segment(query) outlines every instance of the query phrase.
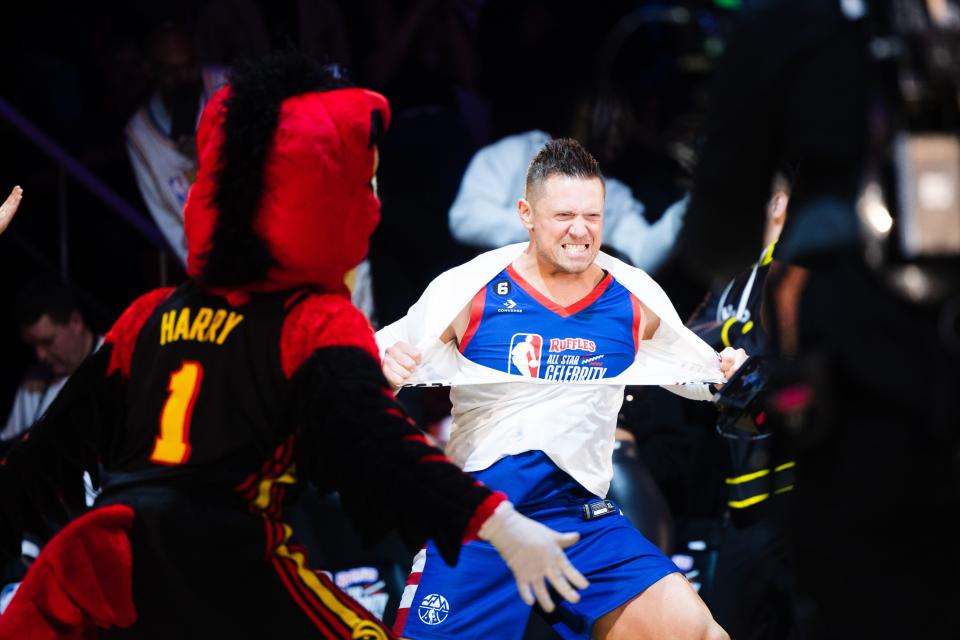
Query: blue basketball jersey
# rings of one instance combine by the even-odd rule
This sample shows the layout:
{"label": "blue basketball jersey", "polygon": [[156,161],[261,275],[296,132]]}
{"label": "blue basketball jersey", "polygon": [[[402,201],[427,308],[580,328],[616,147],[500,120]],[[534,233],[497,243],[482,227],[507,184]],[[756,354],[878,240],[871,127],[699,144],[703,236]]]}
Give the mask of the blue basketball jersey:
{"label": "blue basketball jersey", "polygon": [[469,323],[459,346],[462,354],[473,362],[514,375],[559,381],[595,380],[618,375],[633,363],[637,352],[641,310],[638,300],[608,273],[586,297],[571,306],[563,307],[551,301],[537,291],[518,274],[511,265],[502,271],[475,296],[471,304]]}

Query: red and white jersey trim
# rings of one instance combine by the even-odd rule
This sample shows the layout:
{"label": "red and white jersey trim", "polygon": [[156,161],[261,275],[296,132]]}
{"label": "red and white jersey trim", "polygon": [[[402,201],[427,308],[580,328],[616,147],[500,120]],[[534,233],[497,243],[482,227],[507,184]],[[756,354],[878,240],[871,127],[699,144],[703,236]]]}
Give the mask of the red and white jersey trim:
{"label": "red and white jersey trim", "polygon": [[424,569],[426,558],[426,548],[424,547],[415,555],[410,573],[407,580],[406,585],[402,594],[393,629],[397,635],[402,635],[411,606],[414,601],[415,596]]}

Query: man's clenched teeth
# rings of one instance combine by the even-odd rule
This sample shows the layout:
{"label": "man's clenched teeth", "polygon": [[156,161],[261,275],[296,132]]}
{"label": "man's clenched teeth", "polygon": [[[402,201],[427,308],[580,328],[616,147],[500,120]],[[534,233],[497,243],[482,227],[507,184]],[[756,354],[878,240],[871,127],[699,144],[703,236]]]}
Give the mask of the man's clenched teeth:
{"label": "man's clenched teeth", "polygon": [[561,244],[562,248],[566,251],[577,253],[584,252],[588,250],[589,245],[585,244]]}

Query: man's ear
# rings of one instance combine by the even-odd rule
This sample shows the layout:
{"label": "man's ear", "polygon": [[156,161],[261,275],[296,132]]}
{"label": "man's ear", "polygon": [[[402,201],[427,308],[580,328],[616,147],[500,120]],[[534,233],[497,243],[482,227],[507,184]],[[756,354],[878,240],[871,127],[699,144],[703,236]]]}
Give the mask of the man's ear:
{"label": "man's ear", "polygon": [[777,191],[774,195],[769,208],[771,221],[780,224],[784,222],[787,211],[789,201],[789,197],[786,193]]}
{"label": "man's ear", "polygon": [[525,198],[520,198],[517,205],[518,214],[525,228],[529,230],[533,230],[533,213],[531,205]]}

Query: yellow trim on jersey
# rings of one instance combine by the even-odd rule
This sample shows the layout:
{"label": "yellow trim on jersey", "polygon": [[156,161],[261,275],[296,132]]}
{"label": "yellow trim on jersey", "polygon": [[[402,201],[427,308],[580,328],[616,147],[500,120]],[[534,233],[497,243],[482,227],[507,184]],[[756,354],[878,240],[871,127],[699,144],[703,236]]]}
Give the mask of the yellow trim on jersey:
{"label": "yellow trim on jersey", "polygon": [[304,554],[291,550],[287,545],[292,535],[292,528],[286,524],[281,523],[284,533],[282,541],[274,547],[274,552],[277,556],[292,561],[296,567],[297,574],[302,583],[312,591],[320,600],[325,607],[337,615],[352,631],[352,638],[368,640],[386,640],[387,637],[379,627],[369,620],[362,619],[357,613],[345,605],[324,585],[315,572],[306,567]]}
{"label": "yellow trim on jersey", "polygon": [[751,320],[744,324],[744,325],[741,331],[743,335],[747,334],[750,330],[751,331],[754,326],[754,322]]}
{"label": "yellow trim on jersey", "polygon": [[[292,527],[280,521],[283,533],[282,540],[275,544],[272,551],[277,557],[291,561],[295,565],[297,575],[301,583],[316,595],[324,607],[337,615],[352,632],[350,638],[358,640],[388,640],[380,626],[370,620],[363,619],[354,611],[348,607],[318,578],[317,574],[306,566],[306,559],[302,553],[291,550],[288,544],[293,534]],[[280,475],[263,479],[258,483],[256,495],[251,504],[262,511],[267,511],[271,506],[273,494],[272,490],[276,484],[292,485],[296,482],[296,464],[290,464]]]}
{"label": "yellow trim on jersey", "polygon": [[775,241],[770,244],[765,252],[760,264],[761,267],[769,265],[773,261],[774,257],[774,252],[777,242]]}
{"label": "yellow trim on jersey", "polygon": [[737,317],[733,317],[726,320],[722,328],[721,334],[721,338],[722,342],[725,347],[730,347],[731,345],[729,338],[729,330],[737,321]]}
{"label": "yellow trim on jersey", "polygon": [[792,468],[796,466],[796,461],[789,461],[775,467],[774,471],[779,472],[789,468]]}
{"label": "yellow trim on jersey", "polygon": [[266,478],[261,480],[258,486],[256,498],[253,501],[254,506],[261,510],[267,510],[271,502],[271,491],[275,483],[291,485],[296,483],[296,472],[295,465],[290,465],[281,475],[275,478]]}
{"label": "yellow trim on jersey", "polygon": [[733,478],[726,478],[725,480],[726,484],[733,485],[745,483],[750,481],[770,474],[770,469],[763,469],[758,471]]}
{"label": "yellow trim on jersey", "polygon": [[770,494],[768,493],[764,493],[739,501],[728,501],[728,506],[735,508],[745,508],[751,506],[769,498]]}

